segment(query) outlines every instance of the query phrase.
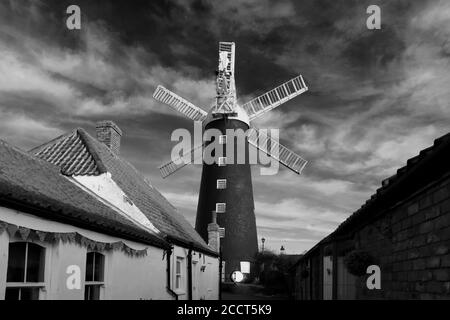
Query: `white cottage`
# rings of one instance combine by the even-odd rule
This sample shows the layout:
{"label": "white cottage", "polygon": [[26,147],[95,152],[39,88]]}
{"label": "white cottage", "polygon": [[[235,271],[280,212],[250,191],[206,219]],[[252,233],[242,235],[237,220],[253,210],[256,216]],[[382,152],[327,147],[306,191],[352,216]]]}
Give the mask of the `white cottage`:
{"label": "white cottage", "polygon": [[97,140],[82,129],[76,129],[28,152],[24,152],[0,142],[0,299],[217,299],[219,295],[219,259],[215,250],[207,245],[180,213],[132,166],[119,156],[121,131],[112,121],[103,121],[97,125]]}

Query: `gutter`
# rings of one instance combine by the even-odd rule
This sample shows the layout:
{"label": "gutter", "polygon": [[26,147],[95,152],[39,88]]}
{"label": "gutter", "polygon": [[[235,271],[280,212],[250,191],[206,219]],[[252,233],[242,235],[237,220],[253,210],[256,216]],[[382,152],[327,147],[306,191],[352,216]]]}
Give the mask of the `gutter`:
{"label": "gutter", "polygon": [[[0,194],[0,206],[4,206],[8,208],[30,214],[42,218],[62,223],[112,236],[151,245],[151,246],[167,250],[170,245],[164,239],[160,239],[158,236],[151,234],[146,230],[135,227],[137,230],[129,230],[127,226],[117,227],[113,231],[112,227],[113,221],[106,221],[108,225],[96,223],[78,218],[83,215],[86,215],[87,211],[75,208],[71,205],[64,205],[64,207],[56,208],[53,205],[57,200],[45,198],[34,204],[27,203],[25,199],[20,200],[9,197],[3,194]],[[46,209],[44,208],[42,202],[48,201],[49,205]],[[138,231],[147,234],[145,235],[138,234]]]}
{"label": "gutter", "polygon": [[174,292],[171,288],[171,265],[170,260],[171,262],[172,246],[171,248],[166,250],[167,258],[166,278],[167,279],[166,288],[170,295],[176,299],[174,300],[178,300],[178,294]]}
{"label": "gutter", "polygon": [[218,258],[219,254],[211,249],[208,250],[208,249],[201,246],[197,245],[193,242],[190,242],[179,239],[179,238],[168,235],[166,235],[165,240],[176,245],[178,245],[185,248],[192,248],[201,253],[213,257]]}

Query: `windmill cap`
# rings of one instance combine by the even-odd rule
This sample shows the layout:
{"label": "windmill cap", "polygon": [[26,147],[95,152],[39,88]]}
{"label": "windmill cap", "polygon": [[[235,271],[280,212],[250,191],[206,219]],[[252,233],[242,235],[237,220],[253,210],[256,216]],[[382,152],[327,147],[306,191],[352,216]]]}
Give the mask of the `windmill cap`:
{"label": "windmill cap", "polygon": [[[235,116],[229,116],[228,119],[241,121],[245,123],[249,126],[250,126],[250,122],[249,117],[246,111],[240,106],[236,104],[235,108],[236,114]],[[213,109],[212,107],[210,111],[209,111],[207,116],[203,123],[204,125],[205,126],[211,122],[223,119],[214,117],[212,113]]]}

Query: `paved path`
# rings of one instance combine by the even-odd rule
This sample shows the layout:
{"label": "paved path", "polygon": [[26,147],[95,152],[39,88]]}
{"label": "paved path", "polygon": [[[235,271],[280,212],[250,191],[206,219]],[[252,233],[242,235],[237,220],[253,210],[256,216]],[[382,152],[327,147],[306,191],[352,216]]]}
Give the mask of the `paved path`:
{"label": "paved path", "polygon": [[287,296],[281,295],[266,295],[262,294],[263,288],[262,286],[246,284],[237,284],[239,285],[228,286],[222,293],[222,300],[288,300]]}

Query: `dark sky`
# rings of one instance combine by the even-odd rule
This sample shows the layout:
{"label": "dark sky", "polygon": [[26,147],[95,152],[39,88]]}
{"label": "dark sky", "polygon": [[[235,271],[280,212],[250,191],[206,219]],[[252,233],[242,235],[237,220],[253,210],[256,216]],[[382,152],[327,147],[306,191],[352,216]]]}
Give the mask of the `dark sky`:
{"label": "dark sky", "polygon": [[[253,171],[256,213],[259,237],[265,237],[267,246],[277,251],[282,244],[290,253],[298,253],[310,248],[365,202],[385,178],[390,176],[411,157],[432,143],[434,139],[448,132],[450,116],[450,1],[351,1],[347,0],[271,1],[267,0],[217,1],[26,1],[0,0],[0,138],[24,149],[29,149],[76,127],[82,127],[93,133],[96,120],[113,119],[124,131],[121,154],[146,175],[190,221],[194,221],[201,171],[201,166],[189,166],[163,181],[156,167],[169,158],[174,143],[170,141],[171,132],[178,127],[192,129],[192,123],[151,98],[155,87],[161,83],[206,110],[213,102],[218,41],[236,42],[236,78],[239,101],[244,102],[299,74],[303,75],[311,90],[257,120],[258,127],[279,128],[281,142],[310,161],[301,177],[284,168],[275,176],[261,176],[256,165]],[[67,30],[65,9],[71,4],[79,5],[82,12],[82,30]],[[381,6],[382,30],[368,30],[366,7],[372,4]]]}

